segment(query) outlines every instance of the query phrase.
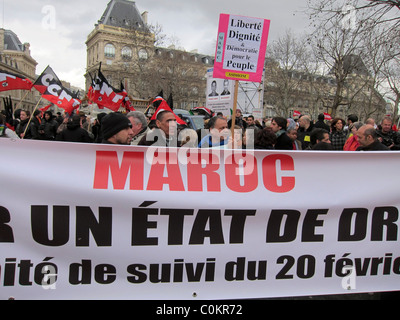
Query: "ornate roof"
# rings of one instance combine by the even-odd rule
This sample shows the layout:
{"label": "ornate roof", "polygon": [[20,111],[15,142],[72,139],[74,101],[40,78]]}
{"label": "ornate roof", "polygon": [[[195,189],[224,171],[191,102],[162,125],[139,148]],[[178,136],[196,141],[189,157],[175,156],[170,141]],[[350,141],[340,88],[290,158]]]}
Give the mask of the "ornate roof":
{"label": "ornate roof", "polygon": [[24,46],[21,42],[18,37],[13,31],[9,30],[4,30],[4,49],[7,50],[18,51],[23,52],[24,50]]}
{"label": "ornate roof", "polygon": [[134,1],[126,0],[111,0],[108,4],[106,9],[98,23],[100,24],[129,29],[133,29],[141,31],[148,32],[148,29]]}

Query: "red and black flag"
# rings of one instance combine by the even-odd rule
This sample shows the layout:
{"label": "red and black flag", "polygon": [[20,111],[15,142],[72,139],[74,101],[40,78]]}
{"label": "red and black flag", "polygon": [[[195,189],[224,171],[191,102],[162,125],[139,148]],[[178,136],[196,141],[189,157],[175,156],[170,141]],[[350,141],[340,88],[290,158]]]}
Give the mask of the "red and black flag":
{"label": "red and black flag", "polygon": [[127,95],[123,101],[123,105],[124,107],[127,111],[128,112],[136,111],[136,110],[132,105],[131,99],[122,82],[121,83],[121,91]]}
{"label": "red and black flag", "polygon": [[115,88],[111,86],[105,77],[99,69],[95,82],[95,85],[93,89],[92,97],[92,101],[97,104],[101,108],[107,108],[115,112],[118,112],[128,93]]}
{"label": "red and black flag", "polygon": [[86,96],[88,103],[89,104],[95,103],[93,101],[94,93],[95,81],[91,74],[89,72],[89,75],[91,79],[91,83]]}
{"label": "red and black flag", "polygon": [[0,92],[8,91],[13,90],[31,90],[32,86],[33,86],[32,82],[28,79],[15,74],[11,73],[7,71],[0,70]]}
{"label": "red and black flag", "polygon": [[173,95],[171,92],[168,98],[167,103],[173,111],[174,108]]}
{"label": "red and black flag", "polygon": [[52,69],[52,68],[48,66],[35,82],[33,85],[42,95],[43,98],[51,102],[57,106],[65,110],[67,113],[72,114],[75,109],[78,109],[81,103],[76,94],[72,92],[68,89],[64,87],[59,79]]}
{"label": "red and black flag", "polygon": [[162,98],[158,97],[153,101],[153,105],[156,101],[158,103],[159,101],[159,106],[151,119],[152,120],[156,120],[158,115],[163,112],[167,111],[173,113],[176,119],[178,124],[183,125],[187,125],[185,121],[175,114],[166,101]]}

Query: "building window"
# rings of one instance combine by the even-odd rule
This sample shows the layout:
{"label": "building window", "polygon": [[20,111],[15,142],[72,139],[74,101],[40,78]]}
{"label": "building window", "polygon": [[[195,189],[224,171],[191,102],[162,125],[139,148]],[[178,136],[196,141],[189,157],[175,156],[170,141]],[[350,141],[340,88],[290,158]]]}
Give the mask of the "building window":
{"label": "building window", "polygon": [[107,44],[105,47],[105,57],[110,58],[115,58],[115,53],[116,51],[114,45],[110,44]]}
{"label": "building window", "polygon": [[122,58],[126,60],[130,60],[132,57],[132,49],[128,47],[124,47],[122,50]]}
{"label": "building window", "polygon": [[148,53],[146,49],[140,49],[138,53],[139,59],[142,60],[147,60],[148,58]]}

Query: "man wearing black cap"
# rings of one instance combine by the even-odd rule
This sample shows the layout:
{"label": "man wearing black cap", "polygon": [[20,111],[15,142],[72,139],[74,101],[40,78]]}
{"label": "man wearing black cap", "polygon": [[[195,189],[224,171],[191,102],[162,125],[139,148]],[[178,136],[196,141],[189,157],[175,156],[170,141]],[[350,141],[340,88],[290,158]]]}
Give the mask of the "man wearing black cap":
{"label": "man wearing black cap", "polygon": [[103,135],[103,139],[102,144],[111,144],[130,145],[134,134],[132,129],[132,125],[129,119],[125,116],[119,113],[114,112],[109,114],[103,118],[101,124],[101,128]]}

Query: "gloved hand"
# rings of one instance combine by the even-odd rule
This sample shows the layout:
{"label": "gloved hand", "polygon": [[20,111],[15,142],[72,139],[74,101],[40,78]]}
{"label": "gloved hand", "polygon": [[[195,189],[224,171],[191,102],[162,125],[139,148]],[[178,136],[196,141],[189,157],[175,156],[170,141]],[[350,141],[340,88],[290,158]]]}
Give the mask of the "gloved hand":
{"label": "gloved hand", "polygon": [[7,99],[7,97],[3,98],[4,107],[6,114],[6,122],[12,125],[13,123],[13,110],[12,99],[10,95]]}

